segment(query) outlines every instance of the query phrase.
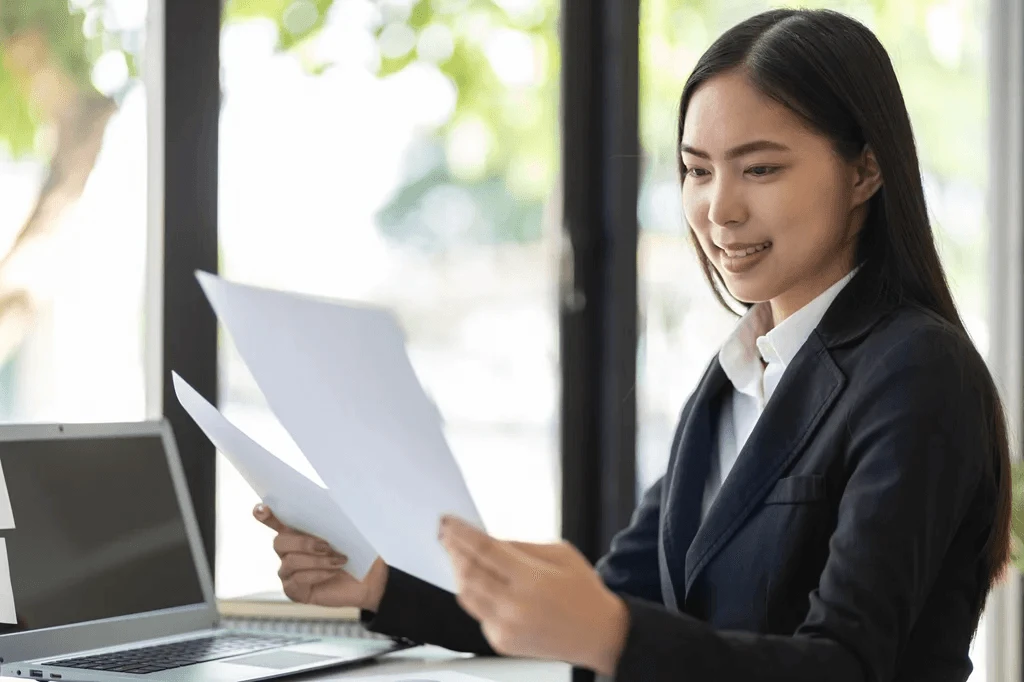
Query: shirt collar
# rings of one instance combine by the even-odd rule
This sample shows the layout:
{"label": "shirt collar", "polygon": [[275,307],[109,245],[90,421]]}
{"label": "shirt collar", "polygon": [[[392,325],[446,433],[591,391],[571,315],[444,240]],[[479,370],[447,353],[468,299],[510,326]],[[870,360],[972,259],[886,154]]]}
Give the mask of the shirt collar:
{"label": "shirt collar", "polygon": [[737,391],[757,397],[757,387],[763,374],[755,341],[772,327],[772,319],[770,306],[761,302],[751,307],[743,316],[721,347],[719,354],[719,361],[726,375]]}
{"label": "shirt collar", "polygon": [[766,301],[756,304],[747,311],[724,343],[719,353],[719,361],[726,375],[737,391],[757,397],[759,383],[763,375],[761,357],[769,364],[778,364],[784,369],[792,360],[823,317],[828,308],[843,288],[857,272],[859,266],[773,328],[770,306]]}

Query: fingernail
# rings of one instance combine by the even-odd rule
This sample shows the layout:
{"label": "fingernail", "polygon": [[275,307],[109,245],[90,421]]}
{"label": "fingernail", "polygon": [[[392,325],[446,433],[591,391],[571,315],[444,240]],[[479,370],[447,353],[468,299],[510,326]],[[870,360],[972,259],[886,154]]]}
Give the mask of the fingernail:
{"label": "fingernail", "polygon": [[262,518],[266,516],[267,509],[265,505],[261,503],[256,505],[254,512],[257,517]]}
{"label": "fingernail", "polygon": [[327,543],[323,542],[317,542],[315,546],[315,551],[322,553],[327,553],[330,551],[330,547]]}
{"label": "fingernail", "polygon": [[345,563],[345,559],[342,557],[333,557],[330,561],[331,565],[336,566],[340,566]]}

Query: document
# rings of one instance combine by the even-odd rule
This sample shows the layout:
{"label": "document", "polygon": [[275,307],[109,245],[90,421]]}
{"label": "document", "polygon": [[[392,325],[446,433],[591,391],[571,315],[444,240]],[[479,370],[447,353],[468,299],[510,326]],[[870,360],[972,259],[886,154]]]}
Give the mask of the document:
{"label": "document", "polygon": [[456,588],[449,557],[437,539],[439,520],[444,513],[454,514],[483,529],[483,524],[459,468],[447,444],[437,410],[420,383],[406,351],[404,335],[394,315],[384,308],[317,298],[232,283],[207,273],[196,273],[201,285],[274,413],[326,485],[333,500],[388,564],[451,592]]}
{"label": "document", "polygon": [[2,467],[0,465],[0,530],[9,530],[15,528],[15,522],[9,494]]}
{"label": "document", "polygon": [[348,682],[494,682],[491,680],[480,677],[452,671],[433,671],[435,672],[393,674],[351,678],[332,678]]}
{"label": "document", "polygon": [[16,611],[6,543],[6,539],[0,537],[0,623],[11,624],[17,624],[18,621]]}
{"label": "document", "polygon": [[326,490],[259,445],[236,427],[177,374],[173,372],[173,385],[180,403],[215,446],[237,469],[264,503],[268,505],[282,522],[296,529],[322,538],[338,551],[349,557],[344,569],[360,581],[365,577],[377,556],[377,552],[340,508]]}

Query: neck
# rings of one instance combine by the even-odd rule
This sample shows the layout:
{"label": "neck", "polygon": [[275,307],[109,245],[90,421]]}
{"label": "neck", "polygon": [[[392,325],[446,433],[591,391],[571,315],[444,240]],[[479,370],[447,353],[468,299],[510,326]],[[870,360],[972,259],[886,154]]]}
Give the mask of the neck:
{"label": "neck", "polygon": [[844,262],[827,269],[815,277],[805,281],[769,301],[772,314],[772,324],[773,328],[812,301],[848,274],[853,270],[853,264]]}

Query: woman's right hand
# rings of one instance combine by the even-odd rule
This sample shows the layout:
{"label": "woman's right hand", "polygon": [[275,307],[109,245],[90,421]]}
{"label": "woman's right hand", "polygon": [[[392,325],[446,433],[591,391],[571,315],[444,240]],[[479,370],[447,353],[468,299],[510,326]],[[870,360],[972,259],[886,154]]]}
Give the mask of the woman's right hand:
{"label": "woman's right hand", "polygon": [[354,607],[371,611],[378,609],[387,579],[388,567],[379,556],[362,582],[343,570],[347,557],[338,553],[322,539],[293,529],[281,522],[266,505],[258,504],[253,511],[255,518],[278,533],[274,541],[274,548],[281,560],[281,567],[278,573],[286,596],[297,602],[332,607]]}

